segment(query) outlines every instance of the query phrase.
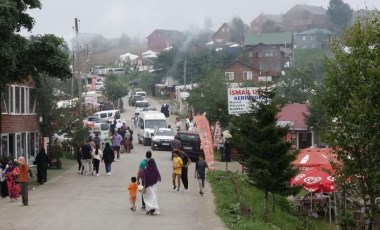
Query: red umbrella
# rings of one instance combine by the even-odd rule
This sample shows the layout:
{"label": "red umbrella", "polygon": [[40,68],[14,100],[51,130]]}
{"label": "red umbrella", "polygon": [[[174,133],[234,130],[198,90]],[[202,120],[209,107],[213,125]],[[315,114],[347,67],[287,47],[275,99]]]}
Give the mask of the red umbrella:
{"label": "red umbrella", "polygon": [[317,167],[319,167],[327,169],[332,169],[331,162],[336,162],[336,157],[330,153],[332,149],[326,148],[322,148],[310,147],[308,148],[302,149],[296,160],[292,164],[298,167],[299,167],[300,171],[307,171]]}
{"label": "red umbrella", "polygon": [[308,171],[305,171],[301,172],[292,179],[291,178],[290,184],[292,185],[303,186],[307,191],[312,192],[331,192],[335,191],[335,181],[334,176],[333,176],[329,173],[321,168],[315,168]]}

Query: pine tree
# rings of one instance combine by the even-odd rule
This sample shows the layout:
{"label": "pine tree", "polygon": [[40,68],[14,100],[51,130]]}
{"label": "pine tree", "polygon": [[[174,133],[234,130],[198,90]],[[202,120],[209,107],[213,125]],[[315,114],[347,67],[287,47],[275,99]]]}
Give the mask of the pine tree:
{"label": "pine tree", "polygon": [[252,103],[252,112],[247,114],[242,115],[233,120],[234,127],[231,132],[233,137],[234,145],[238,151],[242,162],[244,162],[247,169],[249,178],[255,183],[255,186],[264,191],[265,198],[264,207],[264,221],[269,222],[269,193],[282,195],[291,194],[298,191],[298,188],[291,188],[288,182],[298,172],[293,168],[291,164],[296,158],[295,152],[291,151],[291,143],[285,142],[284,138],[288,130],[288,127],[281,127],[277,126],[277,115],[280,110],[280,106],[271,102],[275,95],[275,91],[266,89],[260,94],[264,97],[264,101],[256,101]]}

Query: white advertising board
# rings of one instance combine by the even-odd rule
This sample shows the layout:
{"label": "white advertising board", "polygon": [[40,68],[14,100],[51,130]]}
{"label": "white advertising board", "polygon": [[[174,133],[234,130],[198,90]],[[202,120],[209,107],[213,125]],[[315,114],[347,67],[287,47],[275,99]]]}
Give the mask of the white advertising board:
{"label": "white advertising board", "polygon": [[256,87],[249,87],[245,88],[229,88],[228,91],[228,113],[236,115],[237,114],[249,113],[251,109],[251,103],[252,99],[258,100],[263,99],[259,94],[259,92],[260,88]]}

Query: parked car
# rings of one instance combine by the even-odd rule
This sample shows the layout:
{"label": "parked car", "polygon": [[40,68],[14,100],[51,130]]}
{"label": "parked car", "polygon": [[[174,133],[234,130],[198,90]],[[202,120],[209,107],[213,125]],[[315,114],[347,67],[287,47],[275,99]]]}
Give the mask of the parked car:
{"label": "parked car", "polygon": [[171,150],[171,144],[173,140],[175,135],[172,129],[168,128],[158,128],[160,129],[156,129],[152,136],[151,147],[152,150],[161,149],[166,149]]}
{"label": "parked car", "polygon": [[201,149],[201,143],[199,135],[197,132],[185,131],[180,131],[176,133],[183,149],[188,155],[193,162],[194,162],[198,161],[198,157],[202,154],[204,154],[202,150]]}
{"label": "parked car", "polygon": [[135,104],[135,114],[139,114],[143,109],[144,108],[150,107],[149,106],[149,105],[148,101],[142,100],[144,101],[136,101]]}
{"label": "parked car", "polygon": [[114,68],[113,70],[113,74],[125,74],[126,70],[123,68]]}
{"label": "parked car", "polygon": [[89,116],[85,118],[85,122],[86,121],[97,123],[109,123],[111,122],[107,119],[96,116]]}
{"label": "parked car", "polygon": [[147,96],[147,95],[145,91],[135,91],[133,95],[137,95],[141,96],[145,99]]}
{"label": "parked car", "polygon": [[142,112],[147,111],[157,111],[157,109],[153,106],[150,106],[142,108]]}
{"label": "parked car", "polygon": [[133,94],[138,91],[143,91],[143,89],[141,88],[132,88],[131,91],[131,95],[135,95]]}
{"label": "parked car", "polygon": [[101,82],[96,82],[95,85],[95,90],[98,91],[102,91],[104,88],[104,84]]}

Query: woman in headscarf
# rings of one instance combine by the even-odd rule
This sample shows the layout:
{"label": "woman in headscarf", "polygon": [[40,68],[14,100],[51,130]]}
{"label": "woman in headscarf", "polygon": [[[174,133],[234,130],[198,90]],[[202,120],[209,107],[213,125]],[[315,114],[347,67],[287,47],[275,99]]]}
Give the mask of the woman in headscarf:
{"label": "woman in headscarf", "polygon": [[19,196],[20,190],[19,186],[16,182],[16,176],[18,175],[19,171],[18,167],[15,166],[12,161],[8,161],[8,168],[4,171],[5,180],[7,183],[8,189],[8,193],[12,203],[12,201],[17,201],[17,199]]}
{"label": "woman in headscarf", "polygon": [[48,162],[48,158],[47,156],[44,148],[42,148],[37,155],[34,163],[37,165],[37,182],[40,184],[42,184],[46,182],[47,180],[47,174]]}
{"label": "woman in headscarf", "polygon": [[145,204],[148,211],[145,213],[148,215],[153,215],[154,213],[158,214],[158,208],[159,210],[158,203],[157,190],[157,186],[156,184],[161,181],[161,177],[156,164],[155,159],[151,158],[152,154],[149,150],[146,154],[146,158],[142,168],[141,166],[140,168],[138,177],[141,178],[143,184],[145,189],[145,191],[144,196],[143,194]]}
{"label": "woman in headscarf", "polygon": [[132,141],[133,139],[130,133],[128,132],[127,132],[124,139],[124,147],[126,151],[126,153],[130,153],[132,148]]}

